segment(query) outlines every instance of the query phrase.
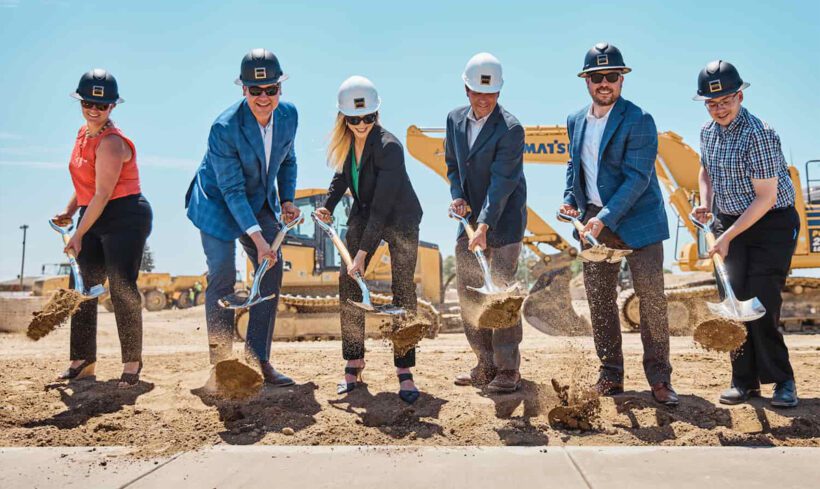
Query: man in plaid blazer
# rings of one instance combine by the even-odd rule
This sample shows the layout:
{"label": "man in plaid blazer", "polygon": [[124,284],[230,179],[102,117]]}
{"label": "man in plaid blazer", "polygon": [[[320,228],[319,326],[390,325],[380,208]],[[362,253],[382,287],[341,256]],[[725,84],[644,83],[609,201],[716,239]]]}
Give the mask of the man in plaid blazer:
{"label": "man in plaid blazer", "polygon": [[[186,196],[187,216],[200,231],[208,268],[208,286],[206,290],[206,313],[211,361],[213,365],[231,356],[234,320],[233,310],[219,307],[218,299],[233,293],[236,278],[235,243],[236,238],[257,267],[265,258],[276,264],[265,273],[260,292],[265,296],[279,292],[283,271],[280,252],[271,250],[270,245],[280,228],[282,219],[288,222],[299,213],[294,204],[297,171],[294,144],[297,122],[296,108],[291,104],[280,100],[282,82],[287,78],[273,53],[263,49],[253,49],[242,61],[241,74],[236,83],[243,86],[243,98],[232,105],[216,119],[211,128],[206,155],[198,169]],[[278,386],[293,385],[293,381],[273,368],[269,361],[271,339],[275,322],[278,297],[255,305],[250,309],[245,358],[259,364],[266,382]]]}
{"label": "man in plaid blazer", "polygon": [[[585,227],[583,235],[592,235],[609,247],[635,250],[627,257],[636,293],[640,299],[641,337],[644,348],[644,370],[655,400],[665,405],[677,405],[678,399],[671,385],[667,304],[664,293],[662,241],[669,238],[667,217],[654,166],[658,147],[657,131],[652,116],[620,96],[624,75],[629,72],[618,49],[608,43],[599,43],[588,52],[580,77],[585,79],[593,104],[568,117],[567,126],[570,142],[570,158],[567,171],[567,183],[561,212],[575,216],[582,216]],[[590,307],[596,351],[601,361],[600,376],[595,388],[602,396],[623,393],[624,373],[617,296],[619,263],[589,262],[583,265],[585,287]]]}

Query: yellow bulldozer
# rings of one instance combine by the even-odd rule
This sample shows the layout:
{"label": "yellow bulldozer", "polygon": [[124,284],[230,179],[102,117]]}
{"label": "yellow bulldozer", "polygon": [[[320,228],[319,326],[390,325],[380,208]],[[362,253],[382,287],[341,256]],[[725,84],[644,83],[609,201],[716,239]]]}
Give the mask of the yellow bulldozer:
{"label": "yellow bulldozer", "polygon": [[[277,320],[273,339],[281,341],[319,339],[334,339],[340,337],[338,283],[341,259],[332,242],[310,218],[310,214],[324,203],[326,189],[298,189],[294,202],[306,219],[288,234],[282,246],[284,272],[277,313]],[[442,278],[442,259],[437,245],[420,241],[415,273],[415,280],[421,312],[434,319],[434,326],[427,336],[435,337],[444,322],[460,321],[456,316],[440,312],[444,299],[444,290]],[[365,279],[374,295],[374,303],[389,303],[391,276],[390,257],[387,245],[382,243],[373,255],[365,274]],[[345,224],[352,205],[352,196],[348,193],[335,208],[333,226],[343,241],[346,231]],[[239,338],[245,338],[248,318],[247,311],[239,310],[236,315],[236,333]],[[381,319],[368,317],[366,321],[366,336],[378,337]],[[245,286],[249,287],[253,280],[253,265],[247,260]]]}
{"label": "yellow bulldozer", "polygon": [[[204,290],[207,285],[207,275],[196,275],[174,276],[168,273],[143,271],[139,273],[137,285],[141,295],[143,307],[149,311],[158,311],[175,306],[181,309],[204,304]],[[61,288],[68,288],[69,281],[70,267],[66,262],[61,264],[51,264],[43,266],[43,277],[36,279],[32,287],[32,296],[49,296]],[[100,298],[100,304],[109,312],[113,312],[113,308],[108,287],[106,282],[106,291]]]}
{"label": "yellow bulldozer", "polygon": [[[559,334],[584,334],[590,331],[589,323],[570,308],[569,282],[571,278],[570,265],[577,253],[575,247],[562,238],[551,226],[532,209],[528,208],[528,232],[523,243],[540,258],[532,273],[538,278],[522,308],[522,313],[528,322],[540,325],[539,329]],[[712,271],[712,265],[706,254],[705,239],[686,217],[699,202],[698,187],[699,155],[673,131],[659,133],[659,149],[655,167],[658,177],[668,193],[670,205],[678,216],[678,231],[685,229],[694,240],[678,249],[676,240],[676,265],[683,271]],[[806,162],[806,192],[801,184],[798,170],[793,165],[789,169],[796,192],[796,207],[800,215],[801,227],[791,269],[820,268],[820,178],[810,178],[810,170],[820,171],[820,160]],[[820,329],[820,278],[791,276],[787,281],[781,316],[781,325],[785,331],[815,331]],[[666,294],[669,301],[670,329],[677,334],[690,334],[707,313],[703,299],[713,299],[717,294],[714,279],[702,279],[666,288]],[[527,126],[526,131],[524,163],[566,165],[569,141],[566,128],[561,126]],[[412,126],[407,129],[406,146],[411,155],[446,180],[446,165],[444,159],[444,129],[426,129]],[[636,330],[640,322],[638,300],[632,289],[621,291],[619,302],[622,326],[628,330]],[[545,243],[558,252],[547,254],[538,247]]]}

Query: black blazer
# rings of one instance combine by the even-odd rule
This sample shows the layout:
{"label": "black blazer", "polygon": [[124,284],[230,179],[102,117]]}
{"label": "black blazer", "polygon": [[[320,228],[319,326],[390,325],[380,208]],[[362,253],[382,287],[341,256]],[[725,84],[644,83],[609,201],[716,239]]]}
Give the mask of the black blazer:
{"label": "black blazer", "polygon": [[[376,124],[367,137],[359,166],[359,174],[358,193],[353,191],[354,202],[348,220],[362,219],[367,223],[358,249],[374,250],[381,241],[385,227],[418,227],[422,216],[422,209],[406,170],[403,147],[395,136],[380,126]],[[332,213],[347,190],[353,188],[351,171],[353,146],[352,144],[341,173],[336,173],[330,185],[324,206]],[[350,250],[353,255],[358,250]]]}

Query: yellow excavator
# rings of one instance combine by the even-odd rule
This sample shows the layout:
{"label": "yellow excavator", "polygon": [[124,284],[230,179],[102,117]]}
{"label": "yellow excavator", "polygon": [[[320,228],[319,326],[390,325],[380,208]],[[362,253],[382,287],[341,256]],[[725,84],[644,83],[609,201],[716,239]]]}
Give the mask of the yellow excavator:
{"label": "yellow excavator", "polygon": [[[577,255],[577,249],[565,240],[542,218],[528,206],[528,232],[523,243],[540,258],[533,271],[537,279],[521,309],[525,319],[543,331],[551,331],[555,334],[588,334],[591,326],[570,307],[569,283],[571,278],[570,265]],[[676,132],[659,132],[659,149],[655,167],[660,181],[667,190],[670,204],[678,216],[678,230],[685,229],[694,240],[676,252],[676,264],[683,271],[712,271],[712,265],[706,254],[705,239],[686,217],[699,202],[698,189],[699,156]],[[820,268],[820,178],[811,179],[810,170],[820,171],[820,159],[806,163],[806,193],[801,184],[798,170],[792,165],[789,169],[796,192],[796,207],[800,215],[801,227],[791,269]],[[785,331],[815,331],[820,329],[820,278],[806,277],[788,277],[780,320]],[[707,313],[702,299],[713,299],[717,294],[714,279],[707,279],[667,288],[666,294],[669,301],[670,329],[677,334],[690,334]],[[524,163],[567,165],[569,140],[566,129],[562,126],[527,126],[526,131]],[[411,155],[446,180],[447,169],[444,159],[444,129],[425,129],[410,125],[407,131],[406,147]],[[619,298],[622,327],[634,331],[640,323],[638,300],[630,288],[622,292]],[[538,247],[544,243],[558,252],[549,255]]]}
{"label": "yellow excavator", "polygon": [[[323,205],[327,189],[297,189],[294,203],[305,217],[304,222],[296,226],[286,237],[282,246],[284,272],[273,339],[278,341],[340,338],[338,283],[341,259],[329,237],[319,229],[310,216],[315,209]],[[444,287],[442,277],[442,259],[437,245],[420,240],[415,273],[415,278],[420,312],[430,318],[434,325],[427,335],[434,338],[442,324],[459,320],[457,316],[440,312],[444,299]],[[372,301],[377,304],[390,302],[391,267],[388,246],[383,242],[373,255],[364,277],[373,294]],[[334,210],[334,226],[337,233],[343,240],[347,230],[345,224],[353,202],[352,197],[348,192]],[[239,338],[245,338],[248,318],[246,311],[240,310],[236,315],[236,333]],[[379,337],[379,325],[383,319],[368,317],[366,321],[366,336]],[[245,283],[248,288],[253,280],[253,266],[247,259]]]}

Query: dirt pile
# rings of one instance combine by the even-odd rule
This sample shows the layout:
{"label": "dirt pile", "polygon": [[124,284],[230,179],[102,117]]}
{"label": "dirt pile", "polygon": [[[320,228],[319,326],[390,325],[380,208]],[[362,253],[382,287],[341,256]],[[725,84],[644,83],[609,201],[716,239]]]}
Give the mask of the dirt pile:
{"label": "dirt pile", "polygon": [[433,325],[430,320],[421,314],[408,316],[406,320],[390,321],[386,322],[380,325],[380,330],[384,338],[392,343],[395,353],[400,356],[403,355],[418,344],[427,334],[430,329]]}
{"label": "dirt pile", "polygon": [[594,391],[573,389],[568,385],[563,385],[553,378],[551,382],[561,404],[551,409],[548,414],[548,419],[551,426],[588,431],[595,429],[600,416],[601,409],[599,396]]}
{"label": "dirt pile", "polygon": [[520,311],[525,296],[509,293],[507,294],[495,294],[491,296],[481,305],[477,323],[478,327],[489,329],[502,329],[512,327],[516,325],[520,319]]}
{"label": "dirt pile", "polygon": [[707,350],[722,352],[732,352],[737,350],[742,346],[746,339],[747,332],[744,324],[739,322],[721,318],[713,318],[700,323],[696,328],[693,335],[693,340]]}
{"label": "dirt pile", "polygon": [[75,313],[85,298],[80,292],[72,289],[58,289],[40,312],[35,312],[27,330],[27,336],[31,339],[37,341],[48,334],[66,321],[69,317]]}
{"label": "dirt pile", "polygon": [[217,394],[222,397],[230,399],[242,399],[250,397],[257,393],[262,385],[262,376],[254,369],[240,362],[236,359],[222,361],[216,364],[215,371]]}

